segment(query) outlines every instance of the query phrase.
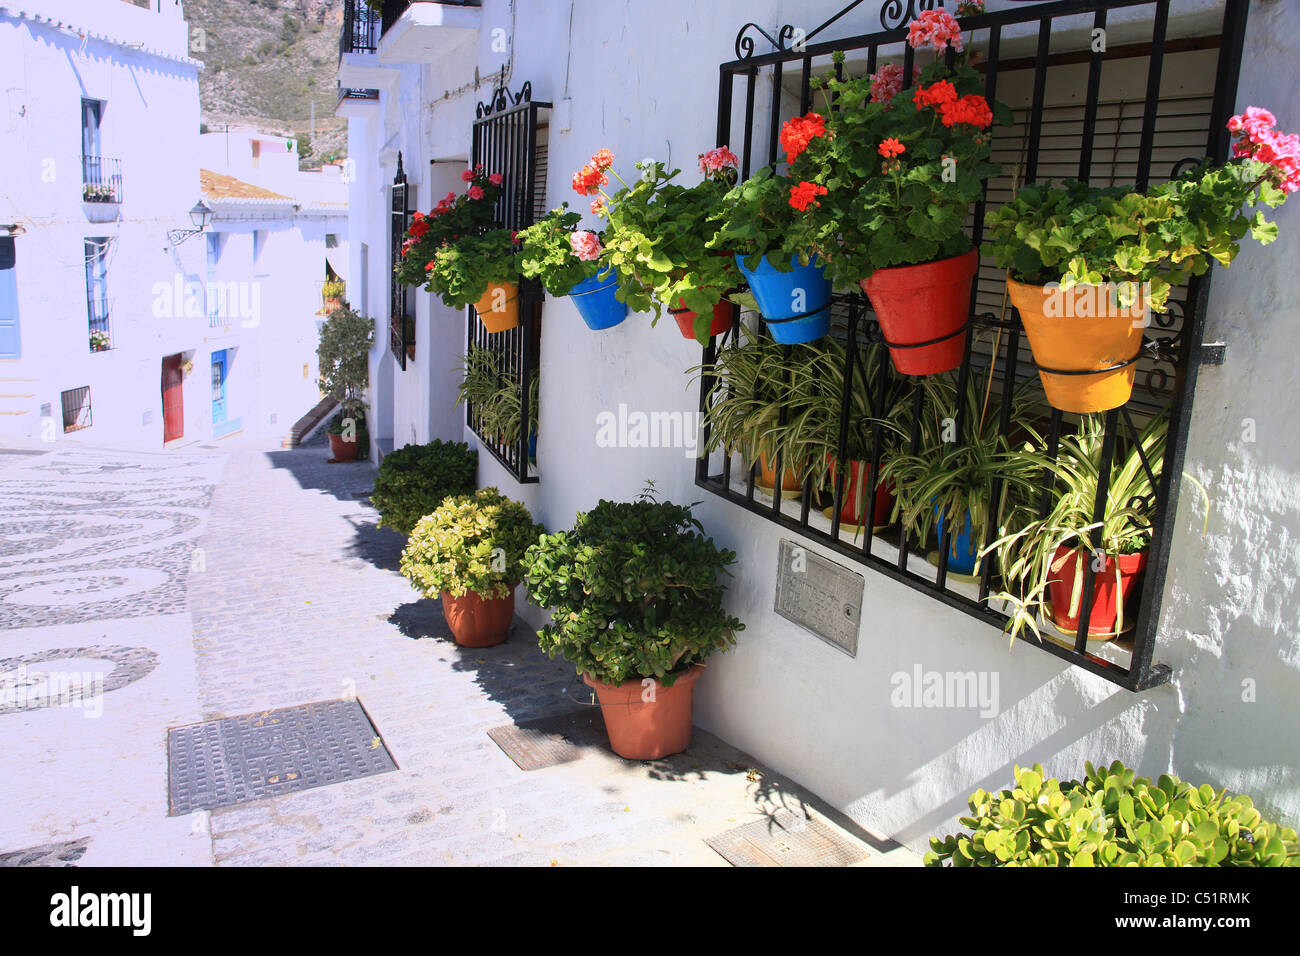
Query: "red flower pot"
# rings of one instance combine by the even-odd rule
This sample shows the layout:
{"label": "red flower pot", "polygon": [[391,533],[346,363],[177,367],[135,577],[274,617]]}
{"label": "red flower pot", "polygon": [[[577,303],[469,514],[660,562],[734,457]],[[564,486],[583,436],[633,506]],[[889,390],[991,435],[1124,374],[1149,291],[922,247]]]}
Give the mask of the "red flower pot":
{"label": "red flower pot", "polygon": [[871,301],[896,369],[902,374],[919,375],[937,374],[958,367],[964,355],[965,342],[964,333],[969,317],[972,282],[978,267],[978,250],[973,249],[966,254],[932,263],[877,269],[859,284]]}
{"label": "red flower pot", "polygon": [[457,645],[469,647],[485,647],[497,645],[507,640],[514,613],[514,594],[513,588],[505,598],[485,599],[471,590],[461,597],[453,597],[447,592],[441,592],[443,613]]}
{"label": "red flower pot", "polygon": [[[849,468],[843,495],[840,516],[841,524],[864,525],[866,477],[870,469],[870,461],[848,460]],[[881,480],[876,484],[871,509],[871,525],[878,527],[888,523],[895,497],[890,488]],[[832,493],[836,479],[836,461],[828,455],[830,462],[829,474]]]}
{"label": "red flower pot", "polygon": [[690,744],[692,720],[693,685],[703,671],[703,665],[696,664],[679,674],[671,688],[654,679],[647,685],[638,677],[617,685],[602,682],[584,674],[584,682],[597,692],[612,750],[621,756],[635,760],[651,760],[684,751]]}
{"label": "red flower pot", "polygon": [[354,461],[358,458],[359,442],[355,437],[351,440],[346,440],[341,434],[329,433],[329,439],[332,457],[335,461],[346,462]]}
{"label": "red flower pot", "polygon": [[[1063,545],[1056,550],[1048,584],[1052,620],[1059,627],[1069,632],[1078,632],[1079,613],[1070,614],[1071,595],[1074,587],[1076,568],[1080,559],[1092,561],[1091,555],[1076,548]],[[1095,573],[1093,592],[1094,598],[1088,626],[1089,634],[1104,639],[1115,637],[1117,614],[1117,587],[1114,556],[1106,555],[1104,568]],[[1120,578],[1118,595],[1125,609],[1125,630],[1134,620],[1130,607],[1137,583],[1147,561],[1147,550],[1118,556]],[[1083,607],[1085,596],[1081,594],[1079,608]],[[1086,567],[1079,570],[1081,574],[1086,573]]]}
{"label": "red flower pot", "polygon": [[[708,336],[711,337],[725,333],[731,326],[731,303],[724,300],[715,305],[713,311],[713,318],[708,329]],[[678,307],[669,309],[683,336],[688,339],[695,339],[694,323],[698,313],[684,308],[679,298]]]}

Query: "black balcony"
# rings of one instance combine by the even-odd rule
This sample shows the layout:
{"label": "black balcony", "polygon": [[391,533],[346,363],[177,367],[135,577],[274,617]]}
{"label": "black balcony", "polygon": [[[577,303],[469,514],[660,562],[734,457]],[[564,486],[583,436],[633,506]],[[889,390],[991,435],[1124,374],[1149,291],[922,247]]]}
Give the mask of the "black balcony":
{"label": "black balcony", "polygon": [[381,33],[380,29],[381,19],[380,13],[364,0],[345,0],[339,45],[340,58],[343,54],[354,53],[375,53]]}
{"label": "black balcony", "polygon": [[107,203],[121,203],[123,199],[121,160],[94,156],[82,156],[83,179],[82,196],[84,202]]}
{"label": "black balcony", "polygon": [[348,88],[340,86],[338,89],[338,104],[349,101],[360,102],[377,101],[379,97],[379,90],[375,89]]}
{"label": "black balcony", "polygon": [[445,5],[477,7],[481,5],[479,0],[382,0],[382,19],[380,35],[385,34],[400,18],[405,11],[415,2],[439,2]]}

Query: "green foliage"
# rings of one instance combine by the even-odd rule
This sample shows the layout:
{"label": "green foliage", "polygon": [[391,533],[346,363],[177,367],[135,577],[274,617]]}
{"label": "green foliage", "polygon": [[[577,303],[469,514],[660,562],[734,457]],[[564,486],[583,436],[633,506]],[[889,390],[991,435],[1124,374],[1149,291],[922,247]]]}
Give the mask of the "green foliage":
{"label": "green foliage", "polygon": [[585,261],[578,258],[573,252],[569,239],[581,220],[580,214],[568,211],[567,201],[518,234],[520,271],[526,277],[540,280],[547,291],[554,296],[567,296],[577,284],[596,275],[598,271],[608,271],[608,265],[599,260]]}
{"label": "green foliage", "polygon": [[407,445],[384,456],[377,473],[371,499],[380,516],[378,526],[391,528],[404,535],[409,535],[420,519],[436,510],[445,497],[472,493],[476,487],[478,453],[463,442],[451,442],[438,439],[426,445]]}
{"label": "green foliage", "polygon": [[573,530],[543,536],[524,556],[525,579],[535,602],[554,611],[552,621],[540,632],[540,645],[553,657],[558,654],[597,680],[617,684],[633,678],[657,678],[669,687],[683,670],[734,643],[734,635],[744,624],[727,614],[722,604],[725,588],[717,579],[735,561],[736,553],[716,548],[688,507],[657,501],[648,489],[632,502],[601,501],[590,512],[578,514]]}
{"label": "green foliage", "polygon": [[317,351],[320,390],[339,403],[344,415],[361,418],[365,408],[365,392],[368,385],[368,355],[374,339],[374,321],[347,307],[343,307],[334,311],[323,324]]}
{"label": "green foliage", "polygon": [[[484,346],[472,345],[461,363],[462,382],[458,388],[457,404],[469,403],[480,432],[486,436],[509,442],[519,441],[522,406],[520,390],[513,379],[502,366],[502,355]],[[529,430],[536,431],[538,423],[538,370],[534,368],[531,374],[529,400]]]}
{"label": "green foliage", "polygon": [[1044,777],[1043,767],[1015,768],[1015,787],[995,795],[978,789],[969,800],[970,815],[959,819],[970,831],[931,840],[932,850],[925,855],[926,866],[1170,866],[1279,867],[1300,865],[1295,829],[1266,821],[1247,795],[1230,796],[1226,790],[1216,791],[1207,784],[1197,787],[1164,773],[1155,784],[1116,761],[1107,769],[1085,763],[1085,780],[1064,782]]}
{"label": "green foliage", "polygon": [[464,235],[442,246],[435,252],[433,260],[434,268],[428,271],[426,289],[439,295],[444,303],[452,308],[463,308],[482,299],[491,283],[517,282],[519,272],[511,230],[494,229],[479,235]]}
{"label": "green foliage", "polygon": [[1252,159],[1217,167],[1205,165],[1141,194],[1121,187],[1099,188],[1075,181],[1022,187],[1015,199],[987,216],[987,232],[995,262],[1019,281],[1039,286],[1058,281],[1065,290],[1077,284],[1120,283],[1122,305],[1129,305],[1134,290],[1125,291],[1125,283],[1150,283],[1150,308],[1165,312],[1170,289],[1207,270],[1212,260],[1228,266],[1240,249],[1239,241],[1248,232],[1264,245],[1277,238],[1277,226],[1249,208],[1259,203],[1276,208],[1286,197],[1271,181],[1271,167]]}
{"label": "green foliage", "polygon": [[734,186],[724,197],[720,208],[716,209],[709,221],[717,230],[707,244],[707,248],[742,255],[747,268],[756,269],[763,254],[767,255],[770,263],[780,271],[790,271],[790,259],[798,254],[801,264],[808,264],[806,216],[790,206],[790,190],[796,181],[786,176],[774,174],[770,167],[764,167],[748,179]]}
{"label": "green foliage", "polygon": [[[998,554],[1004,588],[988,599],[1007,601],[1011,611],[1006,629],[1014,641],[1027,627],[1041,640],[1037,620],[1051,580],[1058,575],[1057,548],[1066,545],[1090,554],[1099,551],[1110,557],[1142,551],[1150,543],[1151,529],[1146,503],[1154,501],[1155,490],[1141,460],[1144,455],[1157,481],[1161,477],[1169,419],[1164,414],[1153,419],[1139,437],[1140,442],[1121,441],[1113,459],[1103,519],[1099,524],[1092,519],[1100,480],[1104,430],[1104,415],[1084,416],[1076,435],[1063,438],[1055,462],[1039,454],[1021,453],[1021,462],[1039,476],[1052,476],[1054,482],[1051,508],[1045,517],[1038,517],[1037,502],[1023,502],[1008,518],[1003,535],[983,552]],[[1076,561],[1069,615],[1080,614],[1085,560]],[[1123,601],[1117,601],[1116,632],[1123,631]],[[1113,561],[1117,596],[1121,577],[1119,561]]]}
{"label": "green foliage", "polygon": [[741,277],[733,258],[706,247],[717,231],[716,217],[734,175],[704,179],[692,188],[671,183],[681,170],[667,171],[662,163],[636,164],[643,172],[633,185],[616,192],[607,208],[608,227],[603,235],[607,259],[619,272],[621,296],[635,313],[654,311],[653,326],[664,308],[684,307],[697,313],[696,336],[704,345],[712,310],[728,291],[739,284]]}
{"label": "green foliage", "polygon": [[[964,122],[945,127],[936,108],[914,104],[918,90],[942,80],[952,83],[958,96],[982,96],[986,81],[973,68],[959,64],[951,70],[938,61],[927,67],[913,87],[895,94],[889,102],[870,102],[871,78],[866,76],[838,81],[831,77],[821,82],[837,108],[826,113],[826,135],[814,138],[789,168],[791,182],[812,182],[828,190],[801,220],[801,244],[816,251],[836,285],[852,285],[879,268],[926,263],[965,254],[972,246],[963,226],[971,204],[981,198],[983,183],[1001,167],[989,161],[991,135]],[[906,150],[896,157],[886,158],[878,152],[884,140],[897,139]],[[1010,125],[1012,116],[1005,104],[989,103],[996,124]]]}
{"label": "green foliage", "polygon": [[522,577],[522,556],[546,529],[535,522],[524,505],[501,495],[494,486],[468,494],[446,498],[433,512],[420,519],[412,531],[402,555],[400,569],[416,589],[431,597],[438,597],[443,591],[459,598],[471,590],[486,600],[507,597]]}
{"label": "green foliage", "polygon": [[346,292],[346,285],[344,281],[340,279],[328,280],[322,284],[322,297],[327,300],[332,299],[338,299],[344,296]]}
{"label": "green foliage", "polygon": [[[466,192],[460,195],[448,194],[427,214],[415,211],[401,251],[401,260],[394,271],[400,283],[411,286],[423,286],[429,291],[437,291],[428,272],[433,267],[437,253],[446,245],[468,237],[478,237],[495,229],[495,204],[501,193],[502,186],[492,184],[489,177],[481,168],[474,170],[474,179],[468,183]],[[476,189],[482,190],[482,198],[472,199],[469,192]]]}

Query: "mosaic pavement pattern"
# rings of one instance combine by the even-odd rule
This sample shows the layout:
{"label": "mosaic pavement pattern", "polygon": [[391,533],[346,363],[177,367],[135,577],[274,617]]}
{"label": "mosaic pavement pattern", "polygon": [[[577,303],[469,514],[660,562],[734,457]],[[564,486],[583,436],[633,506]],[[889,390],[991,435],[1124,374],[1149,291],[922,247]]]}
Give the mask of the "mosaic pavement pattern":
{"label": "mosaic pavement pattern", "polygon": [[62,448],[45,455],[8,459],[0,474],[0,630],[6,629],[181,612],[185,611],[185,582],[189,571],[202,567],[203,555],[194,546],[204,510],[208,507],[221,467],[221,457],[77,448]]}

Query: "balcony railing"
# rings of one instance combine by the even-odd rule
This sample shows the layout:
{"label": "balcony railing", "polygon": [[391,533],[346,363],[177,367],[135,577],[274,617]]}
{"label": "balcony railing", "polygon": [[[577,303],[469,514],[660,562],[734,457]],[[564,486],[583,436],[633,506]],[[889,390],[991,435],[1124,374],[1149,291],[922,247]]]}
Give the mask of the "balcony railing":
{"label": "balcony railing", "polygon": [[348,101],[363,102],[372,101],[377,101],[379,97],[379,90],[375,89],[348,88],[340,86],[338,90],[338,103],[342,103]]}
{"label": "balcony railing", "polygon": [[102,203],[121,203],[123,199],[121,160],[95,156],[82,156],[83,180],[83,201]]}
{"label": "balcony railing", "polygon": [[91,352],[108,351],[114,347],[111,330],[112,303],[107,299],[96,296],[92,296],[87,298],[88,332],[88,345]]}
{"label": "balcony railing", "polygon": [[364,0],[344,0],[344,9],[339,44],[340,56],[350,53],[375,53],[380,36],[381,14]]}
{"label": "balcony railing", "polygon": [[480,6],[479,0],[384,0],[382,13],[381,36],[391,28],[414,2],[439,2],[445,5],[475,7]]}

